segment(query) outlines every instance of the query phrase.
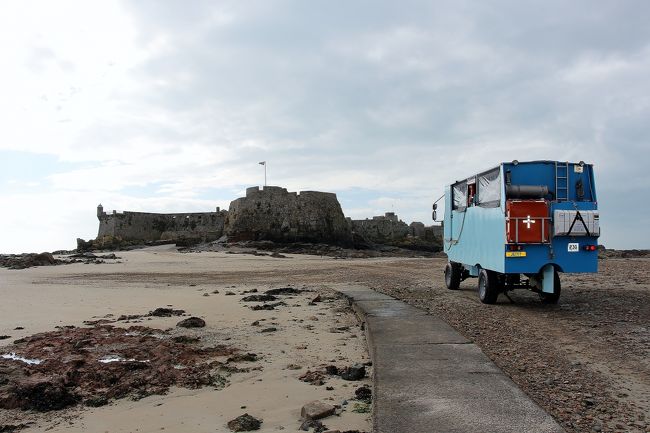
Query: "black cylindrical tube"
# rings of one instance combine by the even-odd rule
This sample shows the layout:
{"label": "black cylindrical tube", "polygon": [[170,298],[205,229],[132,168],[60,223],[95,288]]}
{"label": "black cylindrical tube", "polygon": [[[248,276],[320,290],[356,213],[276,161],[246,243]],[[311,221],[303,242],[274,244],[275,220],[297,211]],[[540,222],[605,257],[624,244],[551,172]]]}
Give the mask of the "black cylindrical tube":
{"label": "black cylindrical tube", "polygon": [[548,187],[540,185],[506,185],[506,195],[508,198],[519,199],[530,199],[545,198],[549,193]]}

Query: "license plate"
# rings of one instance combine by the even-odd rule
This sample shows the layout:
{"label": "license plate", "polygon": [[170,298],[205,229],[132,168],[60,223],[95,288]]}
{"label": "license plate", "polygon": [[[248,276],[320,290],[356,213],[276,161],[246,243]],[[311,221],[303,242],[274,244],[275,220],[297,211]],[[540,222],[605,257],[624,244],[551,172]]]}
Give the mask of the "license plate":
{"label": "license plate", "polygon": [[526,252],[524,251],[510,251],[506,252],[506,257],[526,257]]}
{"label": "license plate", "polygon": [[578,252],[579,250],[579,243],[569,243],[568,246],[568,252]]}

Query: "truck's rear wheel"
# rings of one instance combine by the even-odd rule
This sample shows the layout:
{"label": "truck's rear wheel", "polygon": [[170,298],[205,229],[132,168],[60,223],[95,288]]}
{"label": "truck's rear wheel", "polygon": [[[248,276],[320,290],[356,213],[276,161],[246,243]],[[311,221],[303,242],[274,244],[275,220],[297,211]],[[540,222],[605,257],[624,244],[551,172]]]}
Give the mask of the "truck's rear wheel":
{"label": "truck's rear wheel", "polygon": [[445,269],[445,281],[446,287],[450,290],[457,290],[459,287],[461,279],[461,270],[459,265],[455,263],[448,262]]}
{"label": "truck's rear wheel", "polygon": [[479,298],[482,303],[487,304],[494,304],[498,298],[499,292],[498,282],[497,275],[492,271],[481,269],[479,273],[478,284],[478,288]]}
{"label": "truck's rear wheel", "polygon": [[542,303],[547,304],[557,304],[559,300],[561,293],[561,284],[559,274],[556,269],[554,272],[554,292],[552,293],[539,292],[540,300],[541,298]]}

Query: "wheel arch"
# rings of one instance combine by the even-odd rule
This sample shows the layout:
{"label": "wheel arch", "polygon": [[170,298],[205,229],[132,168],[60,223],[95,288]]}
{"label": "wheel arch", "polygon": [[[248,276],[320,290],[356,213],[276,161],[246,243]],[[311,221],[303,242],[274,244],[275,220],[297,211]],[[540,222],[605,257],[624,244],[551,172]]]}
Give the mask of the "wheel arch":
{"label": "wheel arch", "polygon": [[562,266],[554,262],[550,262],[543,265],[538,269],[538,273],[541,273],[544,267],[548,265],[552,265],[555,269],[555,271],[562,273],[564,272]]}

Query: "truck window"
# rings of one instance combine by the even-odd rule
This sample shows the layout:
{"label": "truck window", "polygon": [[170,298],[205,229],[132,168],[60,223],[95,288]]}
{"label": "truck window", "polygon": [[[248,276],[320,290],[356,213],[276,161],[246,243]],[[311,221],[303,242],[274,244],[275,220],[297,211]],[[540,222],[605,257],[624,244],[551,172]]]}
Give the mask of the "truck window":
{"label": "truck window", "polygon": [[467,181],[455,183],[452,187],[452,195],[453,203],[452,210],[463,211],[467,208]]}
{"label": "truck window", "polygon": [[478,193],[478,198],[477,202],[480,207],[497,207],[500,205],[501,195],[501,181],[499,168],[495,169],[477,176]]}
{"label": "truck window", "polygon": [[467,207],[470,207],[474,205],[474,200],[476,193],[476,186],[475,179],[473,179],[473,183],[469,183],[468,186],[467,203]]}

